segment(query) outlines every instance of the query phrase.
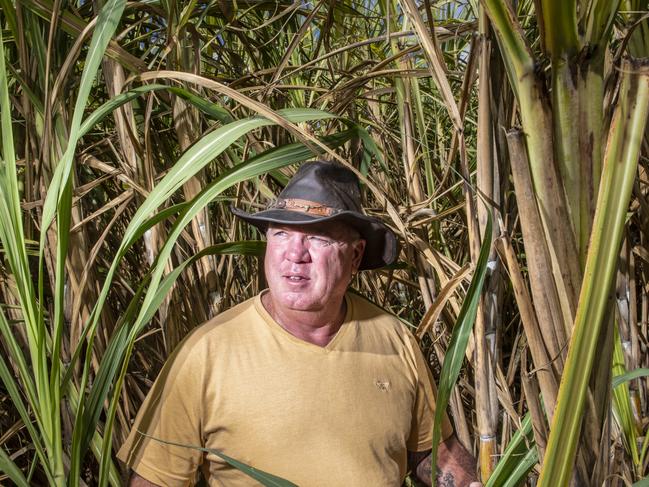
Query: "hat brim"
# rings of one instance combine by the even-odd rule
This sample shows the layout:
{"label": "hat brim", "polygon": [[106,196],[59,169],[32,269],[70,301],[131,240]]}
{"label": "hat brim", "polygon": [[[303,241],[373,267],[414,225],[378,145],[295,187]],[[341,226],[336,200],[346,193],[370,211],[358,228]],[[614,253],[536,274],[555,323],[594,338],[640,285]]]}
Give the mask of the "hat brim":
{"label": "hat brim", "polygon": [[399,251],[399,246],[395,234],[384,224],[378,219],[350,211],[343,211],[334,215],[321,217],[310,215],[302,212],[283,209],[270,209],[251,214],[231,205],[230,210],[236,216],[253,225],[264,233],[270,223],[286,225],[306,225],[324,222],[339,221],[345,223],[358,231],[367,244],[358,270],[366,270],[375,269],[389,265],[395,261]]}

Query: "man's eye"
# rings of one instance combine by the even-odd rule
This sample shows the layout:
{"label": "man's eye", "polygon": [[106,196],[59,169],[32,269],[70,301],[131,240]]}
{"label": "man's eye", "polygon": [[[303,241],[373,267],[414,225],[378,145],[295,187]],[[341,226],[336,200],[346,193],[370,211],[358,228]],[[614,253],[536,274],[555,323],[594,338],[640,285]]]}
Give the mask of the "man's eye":
{"label": "man's eye", "polygon": [[308,240],[315,245],[322,246],[327,246],[332,244],[333,242],[332,240],[325,237],[319,236],[310,236],[309,235]]}

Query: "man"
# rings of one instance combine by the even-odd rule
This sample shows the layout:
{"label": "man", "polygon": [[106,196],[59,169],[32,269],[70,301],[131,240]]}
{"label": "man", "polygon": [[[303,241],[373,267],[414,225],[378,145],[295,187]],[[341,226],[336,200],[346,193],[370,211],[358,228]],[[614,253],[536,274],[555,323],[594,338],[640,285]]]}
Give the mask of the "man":
{"label": "man", "polygon": [[[300,486],[400,486],[409,468],[423,483],[430,485],[430,453],[434,407],[434,386],[431,374],[413,337],[399,320],[363,299],[346,291],[356,271],[392,264],[398,253],[397,237],[383,223],[362,213],[358,181],[354,173],[336,163],[304,163],[270,208],[253,215],[233,207],[233,213],[266,233],[265,272],[269,290],[223,313],[192,332],[169,359],[143,405],[129,437],[118,456],[134,470],[131,486],[184,486],[192,482],[199,467],[210,485],[240,486],[259,485],[214,454],[177,445],[191,445],[212,449],[260,470],[282,477]],[[438,486],[468,486],[475,477],[474,460],[453,435],[447,418],[443,426],[444,440],[439,449]]]}

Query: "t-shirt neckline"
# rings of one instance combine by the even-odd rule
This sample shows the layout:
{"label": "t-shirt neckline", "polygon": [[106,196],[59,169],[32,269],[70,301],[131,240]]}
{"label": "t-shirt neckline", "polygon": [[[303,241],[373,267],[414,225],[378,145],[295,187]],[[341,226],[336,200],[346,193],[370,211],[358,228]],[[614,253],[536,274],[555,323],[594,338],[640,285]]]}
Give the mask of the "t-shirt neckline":
{"label": "t-shirt neckline", "polygon": [[264,306],[261,299],[269,290],[265,289],[256,296],[254,302],[255,307],[265,323],[277,334],[304,348],[323,353],[328,353],[336,348],[343,338],[351,324],[353,312],[353,301],[347,292],[344,297],[346,305],[346,310],[343,322],[333,338],[323,347],[304,340],[294,335],[287,330],[273,318]]}

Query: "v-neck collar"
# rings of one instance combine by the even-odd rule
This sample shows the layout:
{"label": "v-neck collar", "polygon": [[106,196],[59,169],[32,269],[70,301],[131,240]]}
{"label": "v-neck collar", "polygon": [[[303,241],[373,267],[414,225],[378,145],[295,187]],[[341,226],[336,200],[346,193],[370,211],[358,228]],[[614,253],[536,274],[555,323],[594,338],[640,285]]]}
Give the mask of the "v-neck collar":
{"label": "v-neck collar", "polygon": [[352,311],[353,305],[352,301],[346,293],[344,297],[346,305],[346,310],[343,322],[331,340],[324,347],[307,341],[295,336],[278,323],[270,314],[264,306],[261,299],[263,295],[267,293],[268,288],[260,293],[255,298],[254,305],[266,324],[275,332],[299,346],[305,349],[309,349],[315,352],[324,353],[328,353],[336,348],[343,338],[351,324]]}

